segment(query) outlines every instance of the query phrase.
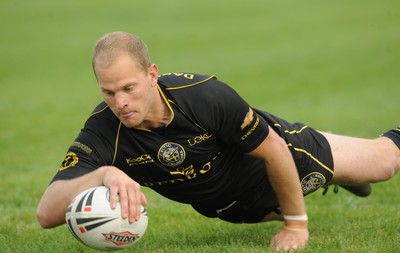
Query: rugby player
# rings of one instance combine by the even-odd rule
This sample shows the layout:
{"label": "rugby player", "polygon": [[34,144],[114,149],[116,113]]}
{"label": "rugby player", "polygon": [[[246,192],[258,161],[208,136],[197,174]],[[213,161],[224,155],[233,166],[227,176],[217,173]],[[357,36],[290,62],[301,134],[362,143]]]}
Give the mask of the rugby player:
{"label": "rugby player", "polygon": [[374,139],[366,139],[350,137],[321,132],[301,123],[290,123],[279,117],[251,106],[226,84],[218,80],[215,76],[190,73],[171,73],[159,75],[157,65],[151,63],[147,47],[141,39],[134,35],[123,32],[114,32],[106,35],[97,42],[93,54],[93,68],[104,101],[97,106],[70,147],[59,169],[42,197],[37,210],[37,217],[42,227],[50,228],[63,224],[67,206],[78,193],[93,186],[105,185],[111,189],[110,203],[114,209],[118,198],[122,208],[122,216],[132,222],[140,218],[140,205],[148,205],[140,186],[149,187],[163,196],[178,202],[191,204],[195,210],[207,217],[215,217],[232,223],[255,223],[274,220],[283,220],[283,227],[271,240],[270,247],[274,250],[287,250],[304,248],[308,240],[308,219],[303,196],[332,184],[339,185],[360,196],[368,196],[371,191],[370,184],[391,179],[400,168],[400,128],[395,128]]}

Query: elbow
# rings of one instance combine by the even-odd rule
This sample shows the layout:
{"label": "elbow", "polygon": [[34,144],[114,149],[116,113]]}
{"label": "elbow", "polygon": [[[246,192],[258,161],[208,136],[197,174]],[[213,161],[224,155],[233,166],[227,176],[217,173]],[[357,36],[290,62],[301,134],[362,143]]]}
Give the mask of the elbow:
{"label": "elbow", "polygon": [[36,213],[37,219],[38,221],[40,226],[45,229],[52,228],[51,223],[47,214],[39,207],[38,208]]}
{"label": "elbow", "polygon": [[42,228],[48,229],[49,228],[53,228],[63,224],[65,224],[65,215],[68,205],[68,201],[63,201],[63,198],[57,198],[60,192],[59,187],[62,187],[63,185],[57,182],[50,185],[42,197],[39,203],[36,211],[36,215],[38,222]]}
{"label": "elbow", "polygon": [[39,204],[39,206],[36,213],[37,219],[40,226],[45,229],[53,228],[61,224],[60,222],[56,220],[54,214],[48,210],[46,210],[42,207]]}

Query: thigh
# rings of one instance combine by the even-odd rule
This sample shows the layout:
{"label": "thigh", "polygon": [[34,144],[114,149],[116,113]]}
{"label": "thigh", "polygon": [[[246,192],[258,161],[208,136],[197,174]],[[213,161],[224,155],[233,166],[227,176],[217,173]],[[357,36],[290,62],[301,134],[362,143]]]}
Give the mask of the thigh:
{"label": "thigh", "polygon": [[393,146],[388,138],[367,139],[344,136],[321,132],[328,141],[331,147],[334,164],[334,168],[335,172],[331,183],[346,184],[357,184],[382,181],[391,177],[393,163],[392,163],[394,155]]}

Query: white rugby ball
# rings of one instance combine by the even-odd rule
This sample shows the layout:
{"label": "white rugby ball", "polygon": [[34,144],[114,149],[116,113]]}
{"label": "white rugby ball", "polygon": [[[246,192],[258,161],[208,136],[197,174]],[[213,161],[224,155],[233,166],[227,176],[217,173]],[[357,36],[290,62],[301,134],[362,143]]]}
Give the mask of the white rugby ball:
{"label": "white rugby ball", "polygon": [[109,200],[110,192],[108,188],[104,186],[98,186],[86,190],[78,194],[69,206],[66,215],[66,222],[70,231],[77,240],[91,248],[104,251],[111,251],[123,249],[131,246],[141,239],[147,229],[148,219],[146,210],[142,207],[140,219],[132,224],[129,223],[128,219],[123,219],[121,215],[121,210],[118,202],[116,209],[111,209]]}

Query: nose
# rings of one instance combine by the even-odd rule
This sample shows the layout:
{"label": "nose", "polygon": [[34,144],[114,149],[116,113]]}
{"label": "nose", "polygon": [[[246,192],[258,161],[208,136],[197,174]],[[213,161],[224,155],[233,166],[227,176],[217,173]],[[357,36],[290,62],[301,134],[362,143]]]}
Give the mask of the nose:
{"label": "nose", "polygon": [[115,105],[118,109],[122,109],[126,107],[127,107],[128,103],[127,97],[122,94],[116,94],[115,97]]}

